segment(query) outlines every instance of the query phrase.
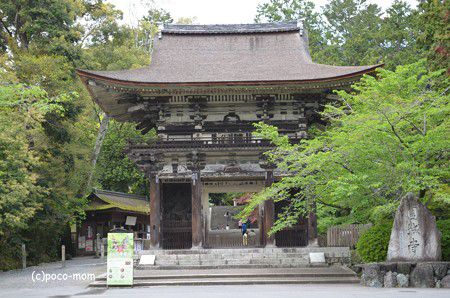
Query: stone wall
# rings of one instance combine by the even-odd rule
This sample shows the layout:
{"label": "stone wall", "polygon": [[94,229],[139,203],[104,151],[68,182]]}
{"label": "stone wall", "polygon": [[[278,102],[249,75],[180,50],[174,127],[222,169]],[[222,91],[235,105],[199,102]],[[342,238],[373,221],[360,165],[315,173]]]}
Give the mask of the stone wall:
{"label": "stone wall", "polygon": [[407,262],[389,262],[385,263],[373,263],[356,266],[361,269],[362,273],[361,280],[361,285],[372,287],[400,287],[441,288],[450,288],[450,262],[421,262],[417,263]]}

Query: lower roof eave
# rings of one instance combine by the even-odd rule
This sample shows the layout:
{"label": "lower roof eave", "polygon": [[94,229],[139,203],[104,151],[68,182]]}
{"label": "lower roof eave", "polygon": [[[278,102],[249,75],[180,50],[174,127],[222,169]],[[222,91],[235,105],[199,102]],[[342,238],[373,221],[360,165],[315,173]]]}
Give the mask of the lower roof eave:
{"label": "lower roof eave", "polygon": [[292,86],[315,83],[333,83],[342,80],[344,81],[353,78],[358,78],[365,74],[372,73],[378,68],[383,66],[385,64],[379,64],[363,70],[339,76],[301,80],[281,80],[259,81],[221,81],[199,82],[146,82],[122,80],[108,77],[92,73],[88,71],[79,69],[76,70],[77,74],[82,78],[87,79],[99,80],[119,87],[146,87],[161,88],[165,89],[169,88],[190,87],[233,87],[240,86],[244,87],[273,86]]}

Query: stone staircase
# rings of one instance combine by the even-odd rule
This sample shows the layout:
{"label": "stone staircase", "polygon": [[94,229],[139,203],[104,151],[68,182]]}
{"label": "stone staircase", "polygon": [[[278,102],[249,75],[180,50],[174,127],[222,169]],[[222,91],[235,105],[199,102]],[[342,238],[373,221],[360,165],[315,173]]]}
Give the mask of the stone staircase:
{"label": "stone staircase", "polygon": [[[359,280],[354,272],[343,265],[350,262],[350,250],[346,247],[313,247],[291,248],[267,248],[206,249],[176,250],[154,250],[142,251],[135,257],[134,286],[190,285],[227,285],[250,284],[291,284],[314,283],[358,283]],[[310,252],[323,252],[327,261],[323,264],[313,264],[308,261]],[[138,265],[139,259],[141,255],[155,255],[155,265]],[[102,274],[90,286],[92,287],[106,287],[106,274]]]}
{"label": "stone staircase", "polygon": [[[211,285],[237,285],[272,284],[340,284],[358,283],[359,280],[354,272],[344,266],[338,265],[333,266],[302,268],[279,268],[223,269],[170,270],[157,269],[139,270],[135,270],[133,286],[176,286]],[[106,274],[103,274],[90,284],[90,287],[106,287]]]}
{"label": "stone staircase", "polygon": [[[301,268],[313,266],[309,261],[309,252],[324,252],[327,264],[345,264],[349,262],[350,258],[350,252],[348,248],[344,247],[313,247],[291,248],[269,248],[264,248],[215,249],[182,250],[163,250],[141,251],[136,258],[136,269],[199,269],[242,268]],[[155,265],[137,265],[139,257],[144,254],[155,255]]]}

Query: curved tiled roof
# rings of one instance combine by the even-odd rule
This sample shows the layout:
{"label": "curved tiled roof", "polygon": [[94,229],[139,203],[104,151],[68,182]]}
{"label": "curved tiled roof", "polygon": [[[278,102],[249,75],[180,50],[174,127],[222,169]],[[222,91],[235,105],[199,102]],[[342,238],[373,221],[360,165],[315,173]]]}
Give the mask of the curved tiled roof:
{"label": "curved tiled roof", "polygon": [[127,84],[153,85],[182,84],[202,85],[215,84],[236,85],[240,84],[290,82],[295,83],[338,80],[342,78],[358,76],[371,71],[381,65],[361,66],[335,66],[313,63],[309,54],[307,40],[301,33],[297,23],[283,23],[234,25],[167,25],[162,31],[162,37],[155,39],[152,62],[149,66],[138,69],[115,71],[94,71],[78,70],[79,75],[87,77]]}
{"label": "curved tiled roof", "polygon": [[136,195],[117,192],[102,190],[95,189],[89,196],[91,198],[95,197],[99,199],[105,203],[101,204],[91,202],[85,211],[91,211],[113,209],[119,209],[125,211],[129,211],[141,213],[145,213],[146,214],[150,212],[150,208],[149,203],[146,197]]}

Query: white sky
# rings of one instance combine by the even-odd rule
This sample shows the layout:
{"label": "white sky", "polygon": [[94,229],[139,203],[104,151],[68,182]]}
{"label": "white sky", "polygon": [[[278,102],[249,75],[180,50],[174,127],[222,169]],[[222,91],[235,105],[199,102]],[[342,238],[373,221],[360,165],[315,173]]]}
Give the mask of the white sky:
{"label": "white sky", "polygon": [[[126,24],[135,25],[136,20],[140,18],[147,12],[149,7],[163,8],[169,12],[174,20],[183,17],[196,17],[196,23],[203,24],[249,23],[253,23],[254,18],[256,14],[256,6],[269,0],[107,0],[111,3],[124,12],[124,21]],[[384,9],[390,6],[395,0],[368,0],[369,3],[376,3]],[[316,5],[316,9],[320,9],[328,0],[312,0]],[[417,4],[417,0],[406,0],[414,8]]]}

